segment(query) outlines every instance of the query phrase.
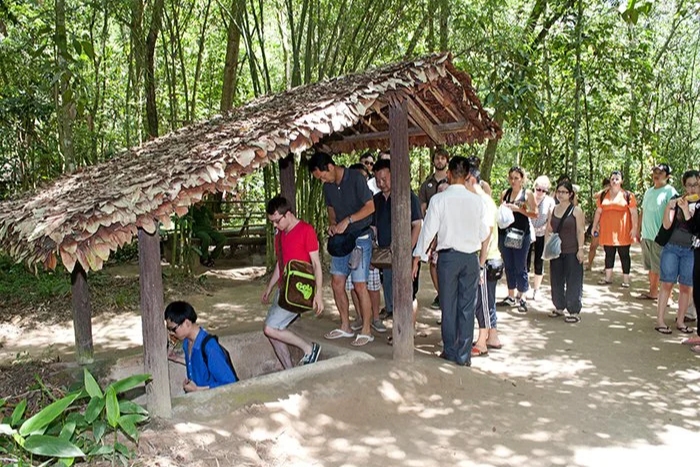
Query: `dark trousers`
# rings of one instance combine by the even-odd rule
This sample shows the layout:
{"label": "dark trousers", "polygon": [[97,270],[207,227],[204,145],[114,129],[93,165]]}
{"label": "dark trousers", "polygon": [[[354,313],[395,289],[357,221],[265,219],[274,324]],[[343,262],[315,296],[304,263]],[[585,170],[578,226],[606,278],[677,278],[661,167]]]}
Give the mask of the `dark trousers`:
{"label": "dark trousers", "polygon": [[509,290],[517,289],[522,295],[529,290],[529,282],[526,262],[528,253],[530,246],[530,237],[529,232],[525,232],[522,248],[518,249],[509,248],[504,245],[505,235],[499,235],[499,250],[501,253],[505,267],[506,281]]}
{"label": "dark trousers", "polygon": [[551,287],[552,300],[554,305],[557,310],[567,310],[572,314],[576,314],[580,313],[582,306],[582,301],[583,281],[584,271],[583,266],[576,257],[576,253],[561,254],[559,258],[550,261]]}
{"label": "dark trousers", "polygon": [[622,267],[623,274],[629,274],[631,269],[630,248],[630,244],[625,246],[604,246],[605,258],[605,269],[612,269],[614,266],[616,253],[619,255]]}
{"label": "dark trousers", "polygon": [[[207,230],[197,230],[192,233],[193,237],[199,238],[201,242],[201,259],[204,261],[208,260],[211,256],[212,259],[217,259],[223,250],[227,238],[221,233],[212,229]],[[211,255],[209,253],[209,248],[212,243],[215,244],[215,248]]]}
{"label": "dark trousers", "polygon": [[496,280],[491,281],[487,280],[487,271],[484,269],[481,274],[483,282],[478,284],[477,293],[477,299],[475,309],[476,318],[480,329],[489,329],[496,328],[497,323],[496,308],[496,288],[498,281]]}
{"label": "dark trousers", "polygon": [[544,267],[544,260],[542,259],[542,255],[544,250],[545,240],[545,236],[537,236],[534,243],[532,243],[530,248],[528,252],[527,263],[527,269],[528,273],[531,272],[531,265],[534,258],[534,273],[537,275],[542,275]]}
{"label": "dark trousers", "polygon": [[461,365],[471,361],[471,351],[473,340],[477,287],[479,276],[479,261],[476,253],[464,253],[453,250],[444,250],[439,252],[437,270],[440,287],[440,302],[442,313],[442,320],[441,329],[445,355],[449,359]]}

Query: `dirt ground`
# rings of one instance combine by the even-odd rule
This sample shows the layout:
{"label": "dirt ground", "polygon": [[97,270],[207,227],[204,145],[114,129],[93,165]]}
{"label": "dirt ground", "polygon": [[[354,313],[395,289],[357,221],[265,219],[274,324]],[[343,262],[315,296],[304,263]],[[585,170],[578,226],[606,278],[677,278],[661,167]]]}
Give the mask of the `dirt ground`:
{"label": "dirt ground", "polygon": [[[439,313],[428,307],[435,295],[426,270],[421,276],[419,327],[428,337],[416,337],[415,362],[399,364],[392,361],[392,349],[381,336],[363,349],[376,360],[308,377],[276,401],[255,403],[216,418],[160,421],[149,424],[141,439],[140,464],[158,466],[217,466],[221,465],[292,466],[562,466],[653,465],[693,461],[693,451],[700,440],[700,358],[679,342],[686,336],[676,331],[668,337],[654,331],[655,303],[634,298],[647,286],[635,247],[631,289],[621,289],[619,273],[611,286],[598,286],[602,257],[585,279],[583,321],[575,326],[546,316],[552,308],[546,280],[539,300],[530,303],[530,312],[522,316],[511,310],[499,309],[499,329],[504,348],[474,360],[471,368],[458,367],[435,357],[440,350],[440,330],[435,321]],[[192,302],[207,328],[221,335],[260,329],[267,309],[258,301],[264,285],[259,267],[211,270],[207,279],[217,284],[212,292],[181,297]],[[10,321],[0,324],[0,362],[8,363],[22,350],[37,356],[46,351],[70,360],[74,335],[70,321],[26,330]],[[92,326],[98,357],[138,352],[141,341],[140,315],[133,313],[96,317]],[[301,331],[323,344],[323,334],[337,326],[338,318],[329,288],[325,292],[327,312],[319,319],[306,315],[298,326]],[[505,286],[499,283],[498,298],[505,296]],[[350,347],[348,339],[334,344]],[[673,309],[666,320],[673,326]]]}

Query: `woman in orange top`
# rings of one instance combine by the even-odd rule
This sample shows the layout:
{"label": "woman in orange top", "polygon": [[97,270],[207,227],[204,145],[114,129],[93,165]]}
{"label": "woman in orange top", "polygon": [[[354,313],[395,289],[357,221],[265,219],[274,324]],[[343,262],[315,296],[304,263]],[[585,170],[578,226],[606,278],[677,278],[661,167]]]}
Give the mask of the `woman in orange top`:
{"label": "woman in orange top", "polygon": [[628,288],[630,283],[629,273],[631,264],[630,255],[630,246],[638,238],[638,216],[637,203],[635,195],[621,188],[623,179],[621,171],[613,171],[610,176],[610,188],[602,193],[597,201],[597,207],[593,224],[593,234],[599,236],[599,243],[604,247],[605,255],[605,278],[598,281],[600,285],[612,284],[612,270],[614,266],[615,254],[619,255],[622,266],[623,276],[621,287]]}

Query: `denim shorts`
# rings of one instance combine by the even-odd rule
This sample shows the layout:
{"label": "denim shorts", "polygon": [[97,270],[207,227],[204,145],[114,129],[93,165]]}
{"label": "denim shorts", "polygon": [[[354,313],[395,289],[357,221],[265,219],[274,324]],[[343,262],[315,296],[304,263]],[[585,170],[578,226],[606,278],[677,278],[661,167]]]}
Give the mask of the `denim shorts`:
{"label": "denim shorts", "polygon": [[351,271],[349,264],[351,254],[341,257],[331,256],[331,262],[330,271],[331,275],[351,276],[352,283],[365,283],[368,281],[373,241],[371,230],[369,233],[360,237],[356,241],[356,246],[362,249],[362,258],[359,266],[355,269]]}
{"label": "denim shorts", "polygon": [[683,247],[668,243],[663,249],[661,254],[660,269],[660,278],[661,282],[674,284],[677,282],[685,286],[693,286],[694,253],[691,247]]}

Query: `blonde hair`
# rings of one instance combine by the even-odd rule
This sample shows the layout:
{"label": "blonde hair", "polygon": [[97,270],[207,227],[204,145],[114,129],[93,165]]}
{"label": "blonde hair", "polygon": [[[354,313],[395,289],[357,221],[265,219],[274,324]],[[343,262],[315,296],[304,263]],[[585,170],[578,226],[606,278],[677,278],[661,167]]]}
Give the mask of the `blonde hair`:
{"label": "blonde hair", "polygon": [[534,180],[534,184],[533,187],[541,186],[547,190],[551,189],[551,183],[549,178],[545,175],[540,175]]}

